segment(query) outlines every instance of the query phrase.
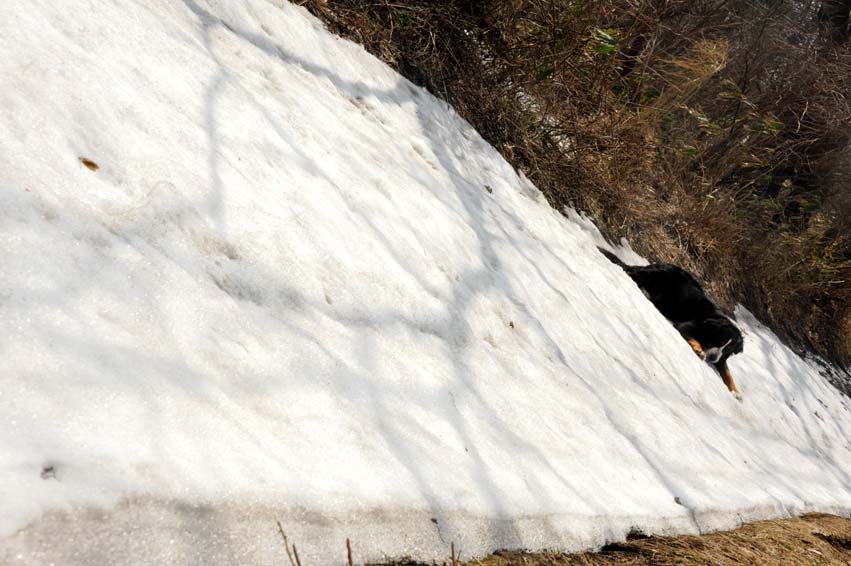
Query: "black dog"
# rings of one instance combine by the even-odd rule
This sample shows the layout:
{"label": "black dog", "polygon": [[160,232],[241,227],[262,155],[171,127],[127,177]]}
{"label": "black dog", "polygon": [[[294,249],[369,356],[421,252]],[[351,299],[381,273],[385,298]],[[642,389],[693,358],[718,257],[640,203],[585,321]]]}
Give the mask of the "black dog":
{"label": "black dog", "polygon": [[656,307],[675,327],[700,357],[713,365],[718,371],[729,390],[738,395],[738,391],[726,363],[729,357],[743,351],[743,338],[739,329],[706,295],[700,284],[691,274],[679,267],[671,264],[657,264],[646,266],[627,266],[611,252],[598,248],[609,260],[623,268]]}

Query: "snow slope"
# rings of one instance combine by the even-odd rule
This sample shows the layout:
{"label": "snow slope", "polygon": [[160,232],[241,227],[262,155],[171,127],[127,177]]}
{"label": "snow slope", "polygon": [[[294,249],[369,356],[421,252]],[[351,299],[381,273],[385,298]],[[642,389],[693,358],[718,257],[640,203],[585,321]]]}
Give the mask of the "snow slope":
{"label": "snow slope", "polygon": [[[453,540],[466,557],[501,547],[580,549],[619,538],[632,527],[665,534],[731,527],[741,521],[815,511],[851,511],[851,416],[846,399],[742,310],[746,352],[729,363],[745,399],[736,401],[623,273],[595,250],[601,238],[587,219],[550,210],[538,192],[449,108],[349,42],[334,38],[301,8],[275,1],[30,0],[0,3],[0,337],[0,564],[282,564],[285,559],[274,520],[280,519],[307,565],[344,562],[344,538],[352,537],[356,561],[391,556],[444,559]],[[80,156],[100,166],[91,172]]]}

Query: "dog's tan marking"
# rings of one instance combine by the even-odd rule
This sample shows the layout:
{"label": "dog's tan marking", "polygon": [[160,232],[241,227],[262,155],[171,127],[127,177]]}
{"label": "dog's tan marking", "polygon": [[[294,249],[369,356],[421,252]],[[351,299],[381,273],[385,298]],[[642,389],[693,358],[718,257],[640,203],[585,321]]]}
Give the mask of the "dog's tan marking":
{"label": "dog's tan marking", "polygon": [[705,354],[701,345],[698,341],[693,338],[689,338],[687,341],[693,350],[701,359],[705,358]]}
{"label": "dog's tan marking", "polygon": [[729,368],[725,365],[723,369],[720,373],[725,384],[730,392],[740,395],[740,393],[737,388],[730,372]]}

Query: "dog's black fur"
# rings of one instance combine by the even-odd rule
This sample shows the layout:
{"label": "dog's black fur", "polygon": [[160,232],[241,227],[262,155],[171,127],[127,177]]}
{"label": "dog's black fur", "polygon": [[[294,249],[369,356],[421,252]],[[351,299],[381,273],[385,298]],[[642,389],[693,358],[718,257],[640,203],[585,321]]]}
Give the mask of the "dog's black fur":
{"label": "dog's black fur", "polygon": [[657,308],[704,359],[716,367],[730,390],[738,393],[726,364],[728,357],[743,351],[743,336],[738,328],[705,293],[699,282],[689,273],[676,265],[668,264],[657,264],[645,266],[628,266],[608,250],[599,249],[611,261],[625,270]]}

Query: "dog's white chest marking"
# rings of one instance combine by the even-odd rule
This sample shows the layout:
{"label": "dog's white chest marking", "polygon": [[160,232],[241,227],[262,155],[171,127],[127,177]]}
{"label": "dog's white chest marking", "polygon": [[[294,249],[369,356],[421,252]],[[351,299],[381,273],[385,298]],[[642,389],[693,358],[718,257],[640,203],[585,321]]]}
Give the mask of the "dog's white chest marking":
{"label": "dog's white chest marking", "polygon": [[715,363],[722,357],[724,350],[732,341],[730,338],[726,343],[719,347],[715,347],[705,350],[706,361],[710,363]]}

